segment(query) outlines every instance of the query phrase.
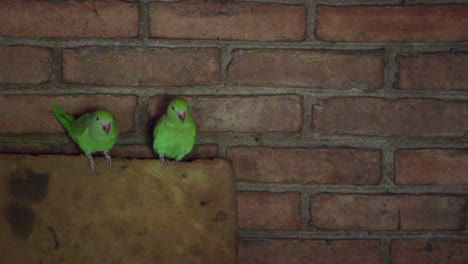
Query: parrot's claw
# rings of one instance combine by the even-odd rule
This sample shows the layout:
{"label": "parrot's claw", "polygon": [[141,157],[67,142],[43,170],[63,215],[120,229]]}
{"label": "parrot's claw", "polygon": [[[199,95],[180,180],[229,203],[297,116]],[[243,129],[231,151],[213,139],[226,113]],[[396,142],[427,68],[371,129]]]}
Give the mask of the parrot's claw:
{"label": "parrot's claw", "polygon": [[112,159],[110,155],[109,155],[107,151],[104,151],[103,153],[108,164],[111,169],[112,166]]}
{"label": "parrot's claw", "polygon": [[164,155],[160,155],[159,158],[160,156],[161,167],[164,168],[166,167],[166,161]]}
{"label": "parrot's claw", "polygon": [[86,154],[86,155],[90,161],[91,168],[94,173],[95,167],[95,163],[93,158],[91,154]]}

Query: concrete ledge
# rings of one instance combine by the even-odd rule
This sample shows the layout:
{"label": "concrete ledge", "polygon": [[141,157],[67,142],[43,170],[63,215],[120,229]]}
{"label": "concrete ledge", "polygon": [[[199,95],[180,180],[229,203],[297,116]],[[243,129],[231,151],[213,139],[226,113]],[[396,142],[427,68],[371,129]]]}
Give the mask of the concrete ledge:
{"label": "concrete ledge", "polygon": [[211,264],[235,263],[236,253],[235,233],[237,225],[234,176],[230,164],[223,160],[199,160],[176,165],[171,162],[166,169],[162,169],[158,160],[113,159],[113,168],[109,168],[103,158],[96,158],[96,173],[91,172],[88,161],[84,156],[43,155],[39,156],[2,154],[0,158],[0,258],[4,263],[74,263],[87,264],[118,263]]}

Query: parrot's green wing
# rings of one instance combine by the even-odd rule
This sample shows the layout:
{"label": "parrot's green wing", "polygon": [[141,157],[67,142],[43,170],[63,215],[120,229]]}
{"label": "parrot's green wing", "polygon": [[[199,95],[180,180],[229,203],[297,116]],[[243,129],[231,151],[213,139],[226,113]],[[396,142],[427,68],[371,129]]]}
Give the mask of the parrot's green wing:
{"label": "parrot's green wing", "polygon": [[102,151],[110,167],[111,165],[111,156],[107,153],[117,141],[120,134],[120,124],[118,119],[113,114],[113,113],[105,109],[101,109],[93,113],[87,113],[82,115],[76,119],[72,116],[68,114],[54,101],[52,101],[54,106],[53,112],[62,125],[66,128],[71,138],[75,141],[90,160],[92,170],[94,170],[95,163],[92,157],[92,153]]}
{"label": "parrot's green wing", "polygon": [[84,114],[77,119],[72,122],[71,125],[70,135],[73,137],[78,135],[82,135],[86,130],[88,128],[89,120],[90,119],[92,118],[92,114],[91,113],[88,113]]}
{"label": "parrot's green wing", "polygon": [[72,128],[72,124],[75,119],[74,117],[68,114],[53,100],[52,101],[52,102],[54,106],[53,112],[62,125],[67,129],[67,131],[71,132]]}

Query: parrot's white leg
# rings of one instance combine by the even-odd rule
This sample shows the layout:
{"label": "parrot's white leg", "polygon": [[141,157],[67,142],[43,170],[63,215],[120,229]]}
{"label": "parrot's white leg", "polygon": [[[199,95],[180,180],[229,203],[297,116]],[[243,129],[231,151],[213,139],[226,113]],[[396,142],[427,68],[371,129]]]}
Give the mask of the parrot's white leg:
{"label": "parrot's white leg", "polygon": [[159,156],[161,164],[161,165],[164,169],[166,166],[166,161],[164,155],[165,154],[160,154]]}
{"label": "parrot's white leg", "polygon": [[86,153],[87,158],[90,160],[90,163],[92,171],[94,172],[95,164],[95,162],[94,161],[91,153]]}
{"label": "parrot's white leg", "polygon": [[110,168],[112,165],[112,159],[110,155],[109,156],[108,151],[103,151],[103,153],[107,162]]}

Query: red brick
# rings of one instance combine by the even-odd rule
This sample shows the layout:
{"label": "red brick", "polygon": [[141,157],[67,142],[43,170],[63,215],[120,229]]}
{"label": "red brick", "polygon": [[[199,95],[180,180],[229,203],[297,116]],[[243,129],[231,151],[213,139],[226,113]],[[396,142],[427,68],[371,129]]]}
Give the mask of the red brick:
{"label": "red brick", "polygon": [[257,240],[244,239],[239,241],[238,250],[238,263],[245,264],[256,264],[260,263],[277,264],[339,264],[376,264],[381,263],[381,260],[378,240],[300,240],[278,239],[267,239]]}
{"label": "red brick", "polygon": [[37,143],[0,143],[0,153],[11,153],[32,154],[49,154],[54,152],[51,144]]}
{"label": "red brick", "polygon": [[420,150],[402,150],[395,152],[395,176],[397,184],[432,185],[468,185],[468,151],[459,149],[422,149]]}
{"label": "red brick", "polygon": [[21,46],[0,46],[0,82],[13,83],[40,83],[49,80],[49,76],[51,71],[52,56],[52,52],[50,49]]}
{"label": "red brick", "polygon": [[[247,132],[271,132],[275,131],[286,132],[297,132],[301,130],[303,121],[302,97],[297,95],[282,95],[280,96],[259,96],[237,97],[215,97],[205,96],[185,97],[189,102],[192,116],[196,122],[199,132],[220,132],[224,131]],[[167,100],[161,97],[152,97],[149,102],[147,110],[150,116],[159,118],[165,111],[164,107],[167,106]]]}
{"label": "red brick", "polygon": [[300,194],[295,192],[287,193],[252,192],[251,192],[238,192],[237,196],[238,210],[238,225],[240,228],[257,229],[297,229],[301,227],[300,210]]}
{"label": "red brick", "polygon": [[319,5],[317,11],[317,22],[316,33],[318,39],[329,41],[462,41],[468,39],[468,21],[466,18],[468,14],[468,7],[461,5],[455,5],[443,6],[439,5],[425,6],[365,6],[343,7],[327,6]]}
{"label": "red brick", "polygon": [[271,50],[238,50],[233,53],[233,58],[228,70],[228,81],[232,85],[271,86],[302,87],[319,88],[342,89],[357,87],[367,89],[380,89],[383,83],[383,58],[381,52],[342,52],[307,50],[288,50],[275,49]]}
{"label": "red brick", "polygon": [[393,240],[391,246],[392,260],[392,264],[412,264],[416,263],[433,264],[464,264],[468,263],[468,255],[465,253],[468,252],[468,241],[438,241],[416,240]]}
{"label": "red brick", "polygon": [[468,128],[468,122],[466,114],[468,110],[468,105],[462,102],[434,100],[430,99],[396,99],[364,98],[357,97],[353,98],[333,98],[321,100],[319,104],[314,106],[313,111],[313,121],[315,129],[319,132],[330,134],[370,135],[391,136],[405,136],[414,137],[418,136],[429,137],[443,136],[448,137],[460,137],[464,135]]}
{"label": "red brick", "polygon": [[452,197],[420,195],[421,196],[401,196],[398,200],[399,205],[400,225],[400,230],[462,230],[464,227],[464,210],[465,200],[462,198]]}
{"label": "red brick", "polygon": [[303,40],[305,36],[306,14],[306,6],[301,6],[278,4],[236,3],[207,1],[209,2],[178,2],[166,3],[158,2],[150,4],[151,32],[151,36],[159,38],[192,39],[216,39],[239,40],[253,40],[270,41],[277,40],[286,41],[291,40],[296,41]]}
{"label": "red brick", "polygon": [[419,90],[423,89],[440,90],[464,90],[468,89],[468,75],[465,67],[468,65],[468,54],[462,54],[440,53],[438,54],[425,54],[414,56],[401,56],[396,59],[400,63],[399,80],[399,89],[412,89]]}
{"label": "red brick", "polygon": [[121,132],[131,132],[134,128],[134,113],[136,105],[136,96],[119,96],[97,95],[88,96],[84,95],[54,96],[54,97],[35,95],[29,95],[19,96],[13,95],[7,96],[0,96],[0,133],[23,133],[46,132],[65,132],[63,128],[52,112],[53,106],[51,100],[55,100],[66,112],[72,115],[77,116],[86,112],[94,111],[100,108],[106,108],[112,111],[119,119],[121,123]]}
{"label": "red brick", "polygon": [[372,230],[458,230],[463,228],[464,210],[464,206],[465,202],[463,198],[454,197],[423,195],[369,195],[347,194],[321,194],[312,201],[311,214],[314,223],[317,227],[325,229],[349,229]]}
{"label": "red brick", "polygon": [[124,48],[85,47],[83,48],[65,50],[63,54],[64,58],[63,77],[66,82],[97,85],[129,85],[133,86],[144,85],[152,85],[159,86],[174,85],[178,86],[189,85],[211,85],[218,84],[220,80],[220,50],[213,48],[149,48],[145,49],[139,48],[130,49]]}
{"label": "red brick", "polygon": [[194,148],[191,153],[188,154],[184,159],[185,160],[200,159],[212,159],[217,157],[218,155],[218,145],[216,144],[203,144],[201,145],[195,145]]}
{"label": "red brick", "polygon": [[380,152],[376,150],[330,148],[320,149],[288,148],[250,147],[230,147],[227,151],[227,158],[231,159],[238,179],[243,180],[266,182],[311,184],[311,183],[326,184],[378,184],[380,180]]}
{"label": "red brick", "polygon": [[16,1],[2,1],[0,8],[0,35],[43,37],[134,37],[138,35],[138,5],[135,3],[128,3],[120,1],[105,2],[101,1],[61,1],[56,3],[41,1],[37,1],[15,0]]}
{"label": "red brick", "polygon": [[396,230],[398,227],[398,214],[397,205],[392,197],[381,195],[357,195],[351,194],[347,195],[335,194],[321,194],[312,201],[311,212],[312,221],[317,227],[325,229],[346,229],[379,230]]}

